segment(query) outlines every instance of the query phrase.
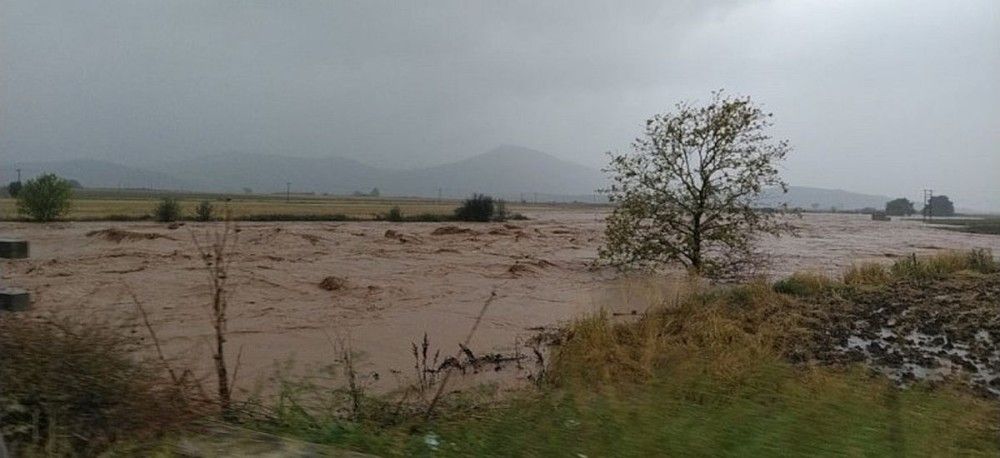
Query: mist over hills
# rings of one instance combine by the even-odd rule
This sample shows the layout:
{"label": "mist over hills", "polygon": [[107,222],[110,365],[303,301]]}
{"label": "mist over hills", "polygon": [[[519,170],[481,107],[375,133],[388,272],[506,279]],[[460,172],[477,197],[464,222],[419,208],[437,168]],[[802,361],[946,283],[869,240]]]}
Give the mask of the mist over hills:
{"label": "mist over hills", "polygon": [[[479,192],[514,201],[603,202],[604,198],[595,192],[608,184],[602,171],[557,158],[543,152],[513,145],[503,145],[485,153],[462,160],[436,166],[404,170],[394,170],[370,166],[356,160],[341,157],[307,158],[233,152],[182,160],[153,162],[140,167],[129,167],[111,162],[85,159],[47,162],[19,162],[7,167],[23,168],[25,178],[48,172],[78,180],[86,187],[105,188],[137,188],[242,193],[245,187],[257,193],[284,192],[289,181],[293,192],[344,195],[378,188],[384,196],[436,197],[457,198]],[[810,187],[792,186],[787,194],[768,192],[762,200],[763,205],[779,205],[785,203],[792,207],[847,210],[868,207],[882,208],[890,197]],[[14,179],[9,170],[4,170],[4,180]]]}
{"label": "mist over hills", "polygon": [[129,167],[108,161],[88,159],[72,159],[72,160],[37,162],[22,162],[4,163],[2,171],[3,185],[17,178],[16,169],[21,169],[23,178],[27,179],[45,173],[53,173],[59,176],[76,180],[86,187],[119,188],[143,188],[173,190],[178,189],[193,189],[197,186],[195,182],[178,178],[169,174],[144,168]]}

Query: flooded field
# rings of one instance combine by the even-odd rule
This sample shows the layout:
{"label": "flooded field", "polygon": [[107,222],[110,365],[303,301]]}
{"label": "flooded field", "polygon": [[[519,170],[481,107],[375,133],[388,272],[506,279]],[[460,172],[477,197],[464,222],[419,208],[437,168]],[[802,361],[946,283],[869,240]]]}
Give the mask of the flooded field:
{"label": "flooded field", "polygon": [[[390,390],[413,378],[415,363],[411,344],[428,336],[431,354],[441,349],[441,360],[457,351],[492,290],[497,292],[470,347],[476,353],[531,354],[523,344],[541,328],[605,306],[628,314],[656,300],[658,292],[646,293],[637,301],[613,269],[592,266],[603,232],[603,214],[589,210],[529,213],[531,220],[500,224],[401,223],[371,222],[331,223],[242,223],[233,266],[229,350],[242,353],[238,387],[248,390],[274,372],[275,366],[293,360],[299,368],[318,368],[333,363],[344,341],[361,354],[361,371],[373,389]],[[168,354],[184,366],[204,368],[210,364],[209,290],[207,276],[191,237],[204,237],[207,225],[192,223],[173,229],[155,223],[65,223],[45,225],[5,223],[0,233],[29,239],[32,258],[7,262],[3,272],[4,282],[28,289],[33,294],[35,315],[52,313],[100,319],[144,334],[131,294],[141,301]],[[799,235],[765,242],[773,277],[804,269],[834,273],[856,261],[892,262],[897,257],[946,249],[989,248],[1000,254],[1000,237],[955,232],[924,226],[918,221],[875,222],[863,215],[807,215],[795,221]],[[525,367],[515,371],[520,378],[530,375],[531,367]],[[622,303],[624,296],[636,303]]]}

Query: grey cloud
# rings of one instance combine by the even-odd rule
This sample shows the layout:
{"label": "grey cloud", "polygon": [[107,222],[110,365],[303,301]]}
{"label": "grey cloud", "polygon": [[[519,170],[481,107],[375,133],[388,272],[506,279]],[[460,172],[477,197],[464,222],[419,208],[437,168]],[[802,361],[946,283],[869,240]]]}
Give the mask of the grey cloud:
{"label": "grey cloud", "polygon": [[787,178],[795,184],[843,188],[864,192],[918,197],[921,188],[929,185],[973,206],[1000,208],[1000,6],[993,1],[931,2],[890,1],[614,2],[578,1],[543,2],[123,1],[95,2],[0,0],[0,158],[7,160],[82,157],[113,159],[130,164],[229,151],[266,152],[315,157],[337,155],[388,166],[426,165],[469,156],[503,143],[522,144],[591,166],[600,166],[607,150],[624,149],[649,115],[669,109],[676,101],[704,99],[717,88],[753,96],[775,114],[777,133],[791,140],[796,150],[787,163]]}

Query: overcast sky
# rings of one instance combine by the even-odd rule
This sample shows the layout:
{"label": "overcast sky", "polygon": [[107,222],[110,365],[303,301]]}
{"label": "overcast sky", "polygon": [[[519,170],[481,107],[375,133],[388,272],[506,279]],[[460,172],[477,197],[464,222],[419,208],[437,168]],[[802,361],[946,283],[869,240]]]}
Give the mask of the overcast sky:
{"label": "overcast sky", "polygon": [[789,139],[795,149],[785,164],[787,181],[796,184],[918,198],[924,186],[953,196],[960,206],[1000,209],[1000,0],[886,1],[544,1],[249,1],[173,0],[83,1],[0,0],[0,159],[25,161],[84,157],[134,163],[231,151],[268,152],[299,156],[342,155],[380,166],[405,167],[466,158],[504,143],[527,146],[597,168],[604,164],[606,150],[624,150],[651,114],[670,110],[675,102],[707,100],[714,88],[751,96],[775,114],[775,135]]}

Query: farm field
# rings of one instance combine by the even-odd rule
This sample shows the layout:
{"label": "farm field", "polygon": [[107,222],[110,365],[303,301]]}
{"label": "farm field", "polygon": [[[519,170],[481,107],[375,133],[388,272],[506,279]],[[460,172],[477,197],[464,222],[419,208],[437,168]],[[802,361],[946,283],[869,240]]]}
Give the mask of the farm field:
{"label": "farm field", "polygon": [[[339,345],[347,344],[360,354],[359,364],[368,386],[377,391],[391,391],[412,379],[414,361],[410,346],[427,335],[431,353],[451,354],[462,341],[491,291],[498,291],[470,348],[478,354],[529,352],[526,343],[541,330],[602,308],[626,315],[641,311],[671,294],[672,278],[620,278],[615,270],[592,265],[602,238],[604,210],[592,208],[527,210],[528,221],[477,224],[360,222],[314,223],[241,223],[233,267],[229,348],[242,351],[239,387],[247,396],[282,365],[293,361],[297,371],[317,371],[331,363]],[[209,286],[191,237],[204,237],[212,223],[189,223],[174,229],[152,222],[67,222],[44,224],[0,223],[0,233],[31,240],[31,259],[9,261],[2,280],[30,290],[35,302],[33,314],[96,318],[137,333],[145,333],[132,298],[133,293],[142,303],[167,352],[181,366],[209,369],[211,330],[208,319]],[[890,262],[913,253],[925,254],[952,249],[987,248],[1000,253],[1000,237],[941,230],[912,221],[874,222],[864,215],[808,214],[794,221],[800,235],[765,241],[764,250],[771,255],[770,275],[775,279],[800,270],[836,274],[856,261]],[[464,377],[461,383],[476,384],[489,380],[518,381],[533,375],[530,367]]]}
{"label": "farm field", "polygon": [[[149,216],[162,197],[168,195],[178,199],[182,207],[182,215],[187,218],[193,217],[196,205],[205,200],[211,202],[220,212],[223,205],[228,205],[234,218],[244,218],[263,215],[298,215],[308,217],[341,215],[354,219],[374,219],[376,215],[383,214],[398,206],[405,215],[450,215],[461,201],[395,197],[358,197],[302,195],[291,194],[288,199],[283,195],[263,195],[172,193],[168,194],[143,192],[87,190],[77,192],[71,208],[65,219],[73,221],[128,219],[141,219]],[[585,207],[598,207],[594,205],[510,203],[507,209],[513,212],[542,211],[564,208]],[[7,220],[18,219],[15,199],[1,198],[0,203],[0,218]]]}

